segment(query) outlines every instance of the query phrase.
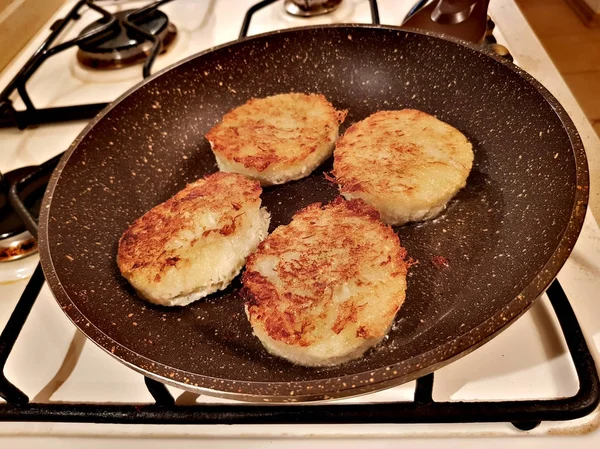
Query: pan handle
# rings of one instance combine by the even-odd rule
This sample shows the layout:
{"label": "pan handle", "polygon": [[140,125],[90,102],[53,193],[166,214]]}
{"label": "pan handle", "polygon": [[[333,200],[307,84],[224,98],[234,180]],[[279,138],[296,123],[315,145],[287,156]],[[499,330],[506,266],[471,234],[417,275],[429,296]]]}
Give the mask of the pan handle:
{"label": "pan handle", "polygon": [[[251,7],[247,12],[244,17],[240,33],[238,38],[241,39],[247,37],[250,24],[252,17],[256,12],[273,3],[278,0],[262,0]],[[369,0],[372,22],[372,23],[376,25],[380,24],[379,14],[378,9],[377,0]]]}
{"label": "pan handle", "polygon": [[465,21],[471,14],[474,8],[479,0],[441,0],[435,7],[431,14],[431,19],[436,22],[442,24],[456,24]]}

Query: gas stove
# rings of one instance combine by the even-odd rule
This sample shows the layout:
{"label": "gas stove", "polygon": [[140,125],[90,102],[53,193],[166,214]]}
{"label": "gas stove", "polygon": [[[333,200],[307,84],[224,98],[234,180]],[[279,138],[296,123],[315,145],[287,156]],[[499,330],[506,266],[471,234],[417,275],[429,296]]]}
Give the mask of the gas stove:
{"label": "gas stove", "polygon": [[[109,357],[80,334],[57,306],[37,267],[37,255],[25,255],[0,265],[0,329],[5,329],[0,342],[15,342],[11,351],[1,346],[2,354],[10,355],[3,372],[11,383],[29,398],[30,406],[15,391],[8,395],[9,407],[0,410],[0,439],[6,447],[59,447],[69,443],[79,446],[139,444],[150,448],[167,442],[180,448],[199,444],[196,439],[210,439],[217,446],[231,445],[232,438],[250,447],[273,443],[289,447],[304,447],[306,437],[325,447],[367,444],[371,447],[407,444],[418,447],[446,446],[448,437],[469,439],[458,444],[504,448],[508,436],[517,448],[539,443],[551,447],[599,445],[600,411],[585,410],[583,418],[573,419],[573,409],[593,408],[594,389],[593,362],[585,356],[587,346],[597,362],[600,345],[600,314],[594,297],[600,286],[600,231],[592,213],[600,214],[592,189],[591,209],[578,243],[552,288],[516,323],[484,347],[431,375],[399,387],[326,405],[308,405],[299,413],[271,408],[243,409],[232,401],[196,395],[150,381]],[[109,11],[114,21],[83,2],[67,2],[0,76],[0,87],[6,87],[35,51],[48,37],[50,27],[62,28],[56,42],[63,42],[95,32],[111,33],[112,39],[99,46],[91,39],[56,54],[44,61],[27,82],[25,98],[11,95],[14,111],[26,111],[32,102],[38,112],[2,125],[0,167],[2,173],[42,164],[63,152],[97,110],[142,80],[144,75],[161,69],[189,55],[237,38],[241,34],[252,34],[303,25],[345,22],[370,23],[377,15],[383,24],[400,25],[413,2],[351,0],[319,3],[321,9],[307,19],[306,1],[265,1],[256,9],[257,0],[237,1],[174,0],[161,2],[160,9],[138,14],[148,1],[96,1],[102,10]],[[593,189],[597,179],[594,164],[600,154],[600,143],[536,38],[513,2],[491,2],[490,13],[496,23],[492,40],[510,49],[517,65],[529,71],[557,96],[577,125],[590,159]],[[548,405],[540,400],[575,397],[570,403],[554,402],[555,418],[531,419],[535,412]],[[31,313],[20,332],[14,330],[14,314],[24,317],[32,305]],[[21,193],[23,198],[35,198],[40,186]],[[33,241],[23,225],[19,230],[23,242]],[[581,326],[583,340],[570,309],[569,302]],[[80,5],[72,20],[59,22]],[[24,201],[35,214],[35,200]],[[128,22],[142,30],[131,32]],[[194,422],[212,425],[181,425]],[[369,442],[347,441],[368,438]]]}

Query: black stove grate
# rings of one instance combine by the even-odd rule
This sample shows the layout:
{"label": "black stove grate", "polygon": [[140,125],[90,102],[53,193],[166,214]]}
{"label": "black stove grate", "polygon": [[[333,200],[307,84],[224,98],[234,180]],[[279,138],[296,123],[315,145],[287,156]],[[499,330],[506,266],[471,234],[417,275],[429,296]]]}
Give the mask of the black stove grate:
{"label": "black stove grate", "polygon": [[[4,89],[0,93],[0,128],[13,127],[24,129],[30,126],[93,118],[110,103],[97,103],[45,108],[37,108],[28,93],[26,85],[30,78],[48,58],[71,47],[100,39],[111,27],[117,19],[114,15],[98,5],[96,0],[79,0],[64,18],[58,20],[50,27],[51,33],[47,38]],[[150,53],[143,65],[142,72],[144,78],[150,77],[153,63],[160,52],[162,45],[160,39],[137,26],[133,21],[150,13],[171,0],[158,0],[128,14],[123,22],[126,27],[144,39],[152,42]],[[55,42],[68,25],[80,18],[82,10],[86,7],[100,14],[104,25],[70,40],[54,45]],[[246,37],[252,16],[258,11],[279,0],[263,0],[252,6],[245,15],[239,36],[240,39]],[[513,60],[504,47],[497,45],[492,34],[494,23],[488,20],[488,33],[485,44],[493,51],[499,47],[503,56]],[[369,0],[372,24],[380,24],[377,0]],[[25,106],[24,110],[16,110],[10,97],[17,92]],[[110,32],[106,39],[111,37]]]}
{"label": "black stove grate", "polygon": [[[109,103],[98,103],[46,108],[36,108],[27,91],[26,85],[31,77],[48,58],[74,46],[96,40],[111,28],[117,19],[114,15],[98,5],[95,0],[79,0],[64,18],[57,20],[51,27],[50,35],[25,64],[0,94],[0,127],[16,127],[22,129],[35,125],[93,118]],[[133,21],[153,11],[162,5],[173,0],[158,0],[127,15],[123,22],[126,27],[144,39],[152,42],[152,48],[148,57],[144,63],[142,71],[144,78],[150,76],[152,66],[161,49],[161,41],[155,36],[148,33],[136,25]],[[86,7],[100,14],[104,25],[68,41],[53,45],[68,25],[80,18],[80,14]],[[25,110],[15,110],[11,97],[16,91],[25,105]],[[111,37],[110,32],[107,38]]]}
{"label": "black stove grate", "polygon": [[521,430],[531,430],[544,421],[564,421],[582,417],[594,411],[600,400],[600,383],[594,362],[574,313],[559,283],[555,280],[547,292],[559,322],[577,373],[579,384],[579,391],[573,397],[538,400],[463,402],[435,402],[432,397],[434,374],[417,379],[414,401],[364,404],[282,405],[216,404],[176,405],[174,399],[164,385],[149,378],[144,378],[145,384],[155,400],[155,404],[30,403],[27,396],[5,377],[2,370],[44,282],[43,273],[39,264],[0,337],[0,394],[7,402],[0,406],[0,421],[32,421],[155,424],[314,424],[401,423],[458,423],[481,422],[510,422]]}
{"label": "black stove grate", "polygon": [[[3,372],[5,364],[45,280],[39,264],[0,336],[0,396],[7,402],[0,405],[0,421],[88,422],[95,423],[164,424],[313,424],[400,423],[443,423],[510,422],[521,430],[531,430],[544,421],[564,421],[583,417],[594,411],[600,402],[600,382],[594,361],[572,308],[558,280],[554,281],[547,292],[572,358],[579,381],[579,390],[573,397],[533,400],[465,402],[435,402],[432,397],[434,378],[432,373],[417,380],[413,401],[363,404],[260,405],[242,404],[211,404],[177,405],[165,385],[144,376],[144,381],[156,403],[148,404],[30,403],[27,395],[7,379]],[[37,223],[18,196],[19,191],[38,177],[47,176],[58,164],[59,155],[39,167],[27,176],[11,186],[8,198],[32,235],[37,236]],[[251,8],[245,16],[240,37],[246,37],[252,14],[277,0],[264,0]],[[370,0],[372,16],[375,23],[379,21],[376,0]],[[80,0],[78,7],[89,2]],[[67,114],[77,114],[74,109]],[[64,24],[59,22],[57,29]]]}

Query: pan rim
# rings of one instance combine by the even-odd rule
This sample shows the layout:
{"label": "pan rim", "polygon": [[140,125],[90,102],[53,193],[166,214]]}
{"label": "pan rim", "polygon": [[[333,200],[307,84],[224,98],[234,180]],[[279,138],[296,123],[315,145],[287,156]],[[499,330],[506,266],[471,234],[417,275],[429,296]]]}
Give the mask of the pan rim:
{"label": "pan rim", "polygon": [[[334,24],[325,26],[319,25],[285,29],[255,35],[213,47],[184,59],[159,71],[131,88],[111,103],[86,125],[67,150],[52,175],[42,203],[39,224],[39,235],[40,261],[51,291],[64,312],[80,331],[101,348],[121,362],[149,377],[181,388],[219,397],[250,401],[277,402],[303,402],[359,395],[402,384],[435,370],[465,355],[484,344],[519,318],[549,286],[566,261],[581,231],[586,214],[589,191],[589,178],[587,160],[581,139],[571,119],[555,97],[538,81],[522,69],[508,61],[476,45],[435,33],[415,30],[406,30],[396,26],[363,24]],[[48,227],[53,194],[65,166],[79,144],[102,118],[128,96],[156,78],[191,60],[221,49],[278,34],[294,33],[300,31],[333,28],[364,29],[384,30],[410,34],[419,34],[451,42],[492,58],[520,76],[536,90],[552,108],[559,119],[569,138],[576,168],[576,186],[571,216],[554,251],[542,269],[518,295],[488,318],[455,339],[438,345],[431,350],[398,363],[363,372],[332,378],[304,381],[282,382],[257,382],[226,380],[189,372],[155,362],[115,341],[89,321],[64,290],[54,268],[48,237]],[[436,353],[443,355],[434,363],[427,363],[421,368],[422,362]],[[323,386],[334,381],[335,389],[327,389]],[[500,319],[500,325],[493,323]],[[378,378],[376,382],[369,379]]]}

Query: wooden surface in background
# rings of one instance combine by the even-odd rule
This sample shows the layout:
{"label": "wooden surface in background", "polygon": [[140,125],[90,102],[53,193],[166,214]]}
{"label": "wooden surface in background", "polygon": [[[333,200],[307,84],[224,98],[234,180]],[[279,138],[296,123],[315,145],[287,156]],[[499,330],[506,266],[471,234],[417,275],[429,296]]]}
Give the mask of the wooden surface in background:
{"label": "wooden surface in background", "polygon": [[0,71],[4,69],[6,66],[40,29],[45,23],[58,9],[63,4],[65,0],[0,0]]}
{"label": "wooden surface in background", "polygon": [[571,0],[515,0],[518,5],[555,65],[559,71],[596,131],[600,137],[600,27],[588,27],[569,4]]}
{"label": "wooden surface in background", "polygon": [[588,26],[592,27],[596,27],[600,25],[600,14],[596,13],[584,0],[566,0],[575,12]]}

